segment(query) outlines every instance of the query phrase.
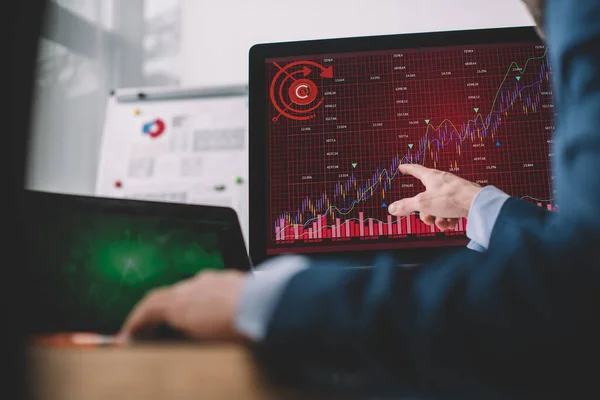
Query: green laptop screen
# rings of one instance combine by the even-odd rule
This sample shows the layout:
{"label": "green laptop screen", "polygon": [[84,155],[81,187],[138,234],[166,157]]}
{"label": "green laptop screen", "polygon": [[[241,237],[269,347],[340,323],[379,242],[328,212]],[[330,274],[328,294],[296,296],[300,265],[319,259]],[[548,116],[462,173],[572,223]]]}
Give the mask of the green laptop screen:
{"label": "green laptop screen", "polygon": [[44,331],[83,330],[87,331],[112,332],[118,329],[135,304],[151,289],[175,283],[205,270],[221,270],[227,267],[226,253],[232,227],[231,222],[192,218],[156,216],[64,207],[40,212],[33,212],[29,221],[30,263],[31,272],[38,298],[42,299],[42,308],[47,311],[37,326]]}

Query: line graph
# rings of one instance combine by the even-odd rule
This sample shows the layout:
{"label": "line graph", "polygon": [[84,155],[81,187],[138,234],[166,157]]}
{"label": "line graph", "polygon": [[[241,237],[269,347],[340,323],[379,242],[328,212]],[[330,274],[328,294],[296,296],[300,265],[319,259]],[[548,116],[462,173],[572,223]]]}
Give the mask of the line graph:
{"label": "line graph", "polygon": [[[380,238],[406,239],[406,235],[449,236],[466,231],[466,221],[462,221],[455,231],[443,233],[407,218],[392,221],[385,211],[387,202],[418,194],[420,186],[399,175],[398,166],[404,163],[418,163],[434,168],[447,170],[482,184],[493,184],[518,197],[542,199],[540,204],[553,210],[548,163],[554,114],[551,93],[551,71],[546,60],[547,49],[541,44],[516,45],[502,45],[497,48],[458,48],[410,53],[392,53],[331,59],[336,77],[345,76],[334,84],[319,90],[335,94],[326,101],[321,124],[301,124],[289,122],[285,128],[289,132],[305,132],[306,143],[300,144],[288,134],[287,148],[296,152],[287,166],[286,186],[277,191],[291,192],[296,204],[289,202],[280,213],[272,206],[270,242],[279,245],[290,245],[300,241],[311,242],[317,239]],[[385,168],[379,163],[391,149],[395,153]],[[311,146],[325,152],[326,157],[309,154]],[[423,68],[424,61],[442,60],[433,68]],[[373,134],[372,142],[364,146],[364,134]],[[355,71],[348,67],[349,58],[358,63]],[[527,181],[520,182],[515,173],[518,168]],[[272,146],[277,140],[277,128],[272,128]],[[331,154],[337,155],[334,165],[326,158]],[[283,178],[272,172],[274,184]],[[381,153],[375,157],[368,151],[375,148]],[[333,145],[319,146],[319,138]],[[442,86],[448,88],[448,94],[439,93]],[[325,172],[317,161],[326,161]],[[528,128],[536,132],[521,135]],[[298,169],[313,169],[309,173],[302,171]],[[353,108],[363,112],[353,114]],[[334,112],[328,111],[328,103]]]}
{"label": "line graph", "polygon": [[[337,213],[344,215],[352,211],[355,205],[370,198],[374,190],[384,182],[391,184],[399,173],[397,167],[403,163],[411,162],[415,159],[421,161],[424,165],[425,158],[422,157],[426,149],[433,143],[437,143],[441,146],[447,146],[455,137],[461,144],[471,133],[468,128],[463,136],[459,129],[450,121],[446,119],[433,131],[439,131],[446,122],[454,129],[451,133],[449,138],[444,142],[437,138],[429,142],[427,135],[433,125],[428,123],[426,134],[420,145],[420,150],[413,158],[410,153],[400,159],[397,157],[392,161],[390,170],[384,169],[375,177],[368,187],[358,190],[359,198],[352,201],[349,208],[340,208],[331,204],[327,204],[327,210],[322,214]],[[476,124],[478,119],[481,119],[484,132],[488,130],[492,125],[490,117],[496,112],[494,110],[495,102],[492,106],[492,110],[485,120],[489,121],[485,123],[482,114],[478,114],[473,120],[469,120],[466,124],[468,126],[472,123]],[[345,185],[347,191],[350,186],[355,185],[356,181],[353,173]],[[320,205],[327,200],[324,193],[321,202],[318,202],[314,208],[318,209]],[[306,221],[303,225],[309,224],[319,217],[315,217]],[[334,199],[344,191],[340,190],[335,193]],[[528,85],[522,89],[534,87],[532,85]],[[507,108],[510,108],[514,104],[513,100]],[[311,200],[306,198],[306,203],[310,204]],[[303,210],[310,207],[303,204]],[[542,83],[540,80],[534,84]],[[288,219],[285,215],[281,218]],[[499,112],[504,112],[507,110],[502,110]],[[484,133],[483,137],[487,136]]]}

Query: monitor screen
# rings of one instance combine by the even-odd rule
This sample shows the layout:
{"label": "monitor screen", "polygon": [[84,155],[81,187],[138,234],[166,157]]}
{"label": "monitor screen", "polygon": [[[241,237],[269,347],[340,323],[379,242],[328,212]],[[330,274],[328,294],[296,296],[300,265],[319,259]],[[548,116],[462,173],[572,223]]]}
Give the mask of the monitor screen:
{"label": "monitor screen", "polygon": [[186,206],[134,201],[123,202],[110,199],[82,200],[76,197],[43,195],[43,197],[34,196],[29,206],[27,223],[31,287],[44,310],[42,320],[34,322],[35,331],[89,331],[109,333],[115,332],[138,301],[151,289],[172,284],[206,270],[222,270],[228,268],[248,268],[248,263],[239,224],[233,212],[224,217],[222,212],[212,211],[212,215],[193,211],[194,206]]}
{"label": "monitor screen", "polygon": [[548,209],[554,209],[549,163],[555,115],[552,99],[551,70],[546,59],[547,49],[541,41],[417,48],[367,52],[318,54],[311,56],[266,58],[267,175],[268,229],[266,233],[267,255],[454,246],[466,245],[467,219],[461,220],[455,230],[447,232],[426,225],[415,215],[398,218],[388,215],[388,204],[417,194],[425,189],[417,179],[398,173],[398,165],[412,163],[453,173],[483,186],[493,185],[512,195],[528,200]]}

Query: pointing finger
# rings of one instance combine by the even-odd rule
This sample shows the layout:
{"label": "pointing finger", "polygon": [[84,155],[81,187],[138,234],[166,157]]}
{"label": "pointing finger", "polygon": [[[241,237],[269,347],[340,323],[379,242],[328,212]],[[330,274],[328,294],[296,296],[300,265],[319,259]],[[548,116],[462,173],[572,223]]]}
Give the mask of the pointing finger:
{"label": "pointing finger", "polygon": [[404,174],[410,175],[422,181],[434,170],[430,169],[418,164],[401,164],[399,167],[399,171]]}

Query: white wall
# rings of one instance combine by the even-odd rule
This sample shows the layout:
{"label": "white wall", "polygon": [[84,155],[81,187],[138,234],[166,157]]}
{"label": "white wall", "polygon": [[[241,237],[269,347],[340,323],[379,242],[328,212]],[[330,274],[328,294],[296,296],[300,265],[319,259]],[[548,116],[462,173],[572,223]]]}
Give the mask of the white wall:
{"label": "white wall", "polygon": [[520,0],[304,0],[300,1],[252,0],[181,0],[181,81],[183,85],[206,86],[247,83],[248,49],[255,43],[385,34],[530,25],[533,23]]}

